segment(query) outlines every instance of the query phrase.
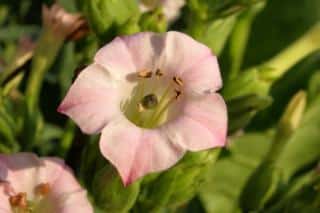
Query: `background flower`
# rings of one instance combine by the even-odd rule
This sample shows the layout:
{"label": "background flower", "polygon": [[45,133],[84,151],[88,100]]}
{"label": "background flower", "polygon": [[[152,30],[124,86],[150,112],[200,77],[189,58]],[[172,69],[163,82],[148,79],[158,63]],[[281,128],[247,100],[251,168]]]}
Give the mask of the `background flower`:
{"label": "background flower", "polygon": [[180,10],[185,4],[185,0],[140,0],[140,9],[142,12],[146,12],[154,9],[157,7],[162,7],[163,11],[164,14],[168,21],[171,22],[175,20],[180,14]]}
{"label": "background flower", "polygon": [[54,213],[58,212],[63,213],[70,213],[74,211],[86,213],[94,212],[86,196],[86,192],[81,187],[63,161],[57,158],[39,158],[35,155],[30,153],[18,153],[16,154],[8,155],[0,154],[0,208],[1,212],[43,212]]}

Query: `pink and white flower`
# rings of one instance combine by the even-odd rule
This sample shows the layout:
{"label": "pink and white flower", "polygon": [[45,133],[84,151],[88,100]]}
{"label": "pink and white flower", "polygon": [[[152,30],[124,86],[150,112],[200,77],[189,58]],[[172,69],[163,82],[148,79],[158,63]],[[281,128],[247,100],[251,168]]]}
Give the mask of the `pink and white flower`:
{"label": "pink and white flower", "polygon": [[59,107],[58,111],[71,117],[80,127],[82,131],[89,134],[102,133],[100,140],[100,149],[104,157],[108,159],[118,170],[125,185],[151,172],[162,171],[172,166],[183,156],[186,151],[197,151],[224,146],[226,141],[227,117],[226,106],[221,96],[215,92],[222,86],[222,82],[216,56],[211,53],[210,49],[185,34],[177,32],[171,32],[160,34],[145,32],[130,36],[118,37],[98,51],[94,59],[94,63],[85,68],[77,78]]}
{"label": "pink and white flower", "polygon": [[66,213],[76,212],[83,213],[91,213],[93,210],[86,196],[86,192],[81,187],[62,160],[55,158],[39,158],[35,155],[30,153],[20,153],[10,155],[0,154],[0,213],[28,213],[26,212]]}
{"label": "pink and white flower", "polygon": [[171,22],[175,20],[180,14],[180,10],[185,4],[185,0],[139,0],[139,2],[140,10],[143,12],[147,12],[157,7],[162,7],[163,11],[164,14],[168,21]]}

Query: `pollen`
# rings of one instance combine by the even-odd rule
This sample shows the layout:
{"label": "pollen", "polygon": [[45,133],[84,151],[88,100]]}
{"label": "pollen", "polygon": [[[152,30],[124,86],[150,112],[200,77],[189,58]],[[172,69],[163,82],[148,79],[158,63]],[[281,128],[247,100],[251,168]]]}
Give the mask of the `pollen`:
{"label": "pollen", "polygon": [[147,70],[143,70],[138,72],[138,77],[143,78],[151,78],[152,76],[152,72]]}
{"label": "pollen", "polygon": [[10,196],[9,199],[10,205],[13,207],[23,208],[27,208],[28,204],[27,203],[27,194],[25,193],[19,193],[13,196]]}
{"label": "pollen", "polygon": [[173,81],[179,86],[183,86],[183,82],[181,78],[177,77],[173,77]]}
{"label": "pollen", "polygon": [[163,76],[164,73],[159,69],[157,69],[155,74],[158,78],[159,77]]}
{"label": "pollen", "polygon": [[47,195],[50,191],[50,187],[49,183],[42,183],[38,185],[35,187],[35,194],[38,195],[43,196]]}
{"label": "pollen", "polygon": [[182,95],[182,91],[179,90],[175,90],[176,95],[175,98],[176,99],[177,99]]}

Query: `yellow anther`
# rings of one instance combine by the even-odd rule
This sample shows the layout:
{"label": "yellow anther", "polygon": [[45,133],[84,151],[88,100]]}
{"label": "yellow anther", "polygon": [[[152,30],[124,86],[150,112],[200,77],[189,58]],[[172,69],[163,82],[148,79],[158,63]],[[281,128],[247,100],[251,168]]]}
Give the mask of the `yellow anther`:
{"label": "yellow anther", "polygon": [[38,195],[44,196],[48,194],[50,191],[50,187],[49,183],[42,183],[38,185],[35,187],[35,194]]}
{"label": "yellow anther", "polygon": [[148,78],[152,77],[152,72],[147,70],[143,70],[138,72],[138,77],[143,78]]}
{"label": "yellow anther", "polygon": [[173,80],[177,85],[182,86],[183,86],[183,82],[181,78],[177,77],[173,77]]}
{"label": "yellow anther", "polygon": [[159,77],[163,76],[164,73],[159,69],[157,69],[155,74],[156,74],[157,77]]}
{"label": "yellow anther", "polygon": [[175,93],[176,93],[175,99],[177,99],[182,95],[182,91],[175,89]]}
{"label": "yellow anther", "polygon": [[27,194],[25,193],[19,193],[13,196],[10,196],[9,199],[10,205],[13,207],[23,208],[27,208],[28,204],[27,203]]}

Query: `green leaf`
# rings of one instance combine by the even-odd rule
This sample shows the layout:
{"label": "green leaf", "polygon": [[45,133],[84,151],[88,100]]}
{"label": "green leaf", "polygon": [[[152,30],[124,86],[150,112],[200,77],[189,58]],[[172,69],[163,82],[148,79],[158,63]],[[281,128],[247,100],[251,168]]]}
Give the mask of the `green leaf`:
{"label": "green leaf", "polygon": [[265,2],[261,2],[258,4],[256,4],[250,7],[241,13],[238,18],[231,35],[230,42],[230,47],[229,52],[231,60],[231,69],[229,78],[235,78],[240,70],[242,64],[246,46],[248,41],[252,23],[257,14],[264,8],[265,4]]}
{"label": "green leaf", "polygon": [[229,122],[228,123],[228,132],[230,133],[234,132],[239,129],[244,128],[251,120],[256,113],[257,111],[261,110],[270,105],[272,101],[270,97],[269,96],[263,97],[256,95],[247,95],[245,96],[237,97],[227,101],[228,111]]}
{"label": "green leaf", "polygon": [[0,32],[0,40],[4,40],[8,41],[17,40],[22,37],[28,35],[30,35],[29,36],[38,34],[40,32],[40,28],[37,26],[29,25],[31,26],[23,25],[10,25],[6,27],[1,27]]}
{"label": "green leaf", "polygon": [[241,192],[250,175],[259,164],[264,157],[269,147],[271,139],[269,135],[257,133],[250,133],[231,140],[230,142],[230,146],[227,151],[227,154],[220,159],[215,164],[211,166],[207,176],[207,182],[201,186],[199,193],[199,197],[208,213],[217,213],[215,212],[230,213],[241,212],[238,202]]}
{"label": "green leaf", "polygon": [[320,93],[320,70],[319,70],[315,72],[313,72],[315,73],[311,76],[308,87],[308,99],[311,101],[317,97]]}
{"label": "green leaf", "polygon": [[235,23],[236,17],[234,16],[230,16],[222,19],[218,19],[209,24],[208,23],[207,29],[199,40],[201,41],[210,47],[216,55],[220,55],[231,32]]}

